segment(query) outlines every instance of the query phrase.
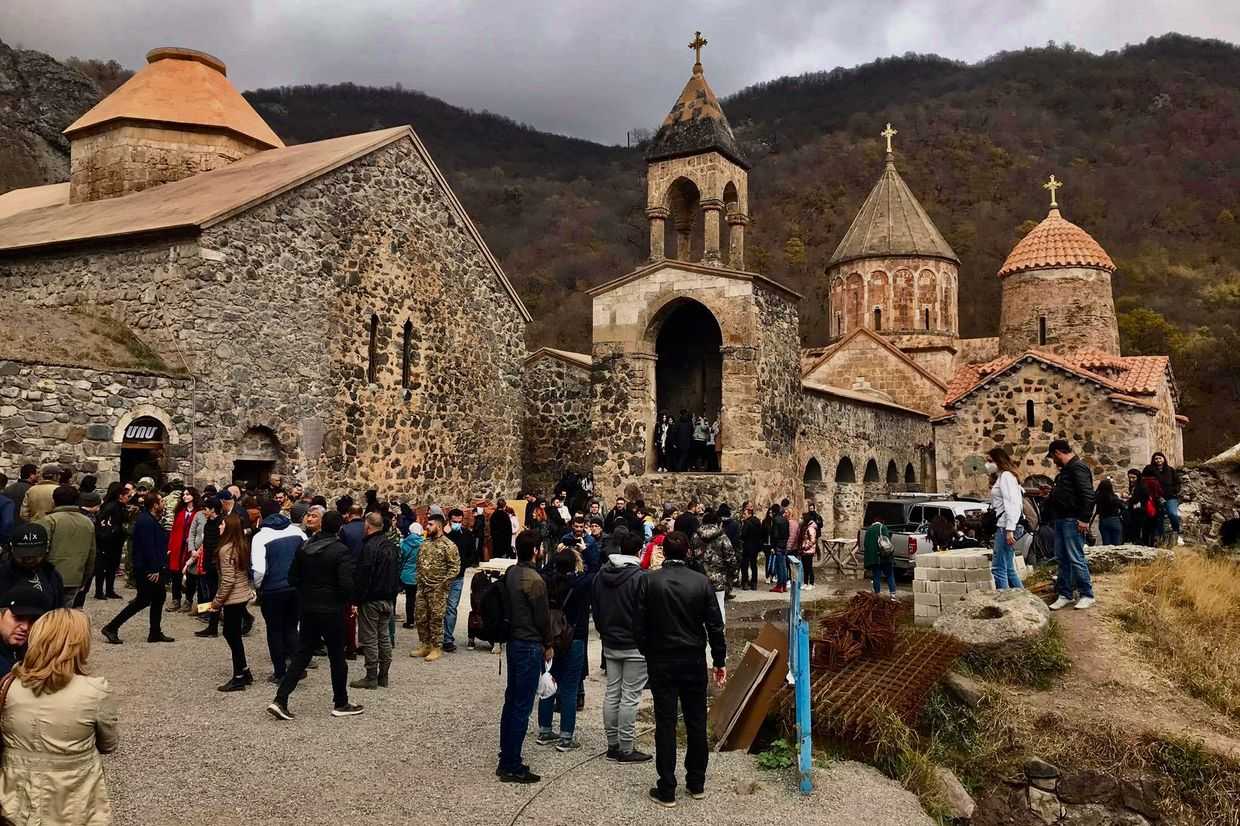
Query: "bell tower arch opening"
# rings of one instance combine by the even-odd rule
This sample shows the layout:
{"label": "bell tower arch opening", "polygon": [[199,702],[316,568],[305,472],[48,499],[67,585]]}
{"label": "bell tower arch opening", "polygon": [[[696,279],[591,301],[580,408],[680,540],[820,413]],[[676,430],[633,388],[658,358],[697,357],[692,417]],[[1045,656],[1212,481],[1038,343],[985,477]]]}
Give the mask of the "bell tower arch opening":
{"label": "bell tower arch opening", "polygon": [[[680,299],[663,308],[656,319],[655,352],[656,356],[655,379],[656,408],[659,414],[669,413],[675,420],[671,431],[683,430],[684,426],[677,427],[684,412],[690,419],[690,431],[703,416],[707,427],[718,420],[722,406],[722,331],[713,313],[704,305],[692,299]],[[681,444],[685,439],[675,438],[676,452],[671,456],[670,469],[682,471],[710,466],[709,457],[696,457],[692,455],[697,434],[690,432],[691,443]]]}
{"label": "bell tower arch opening", "polygon": [[672,231],[665,239],[665,255],[676,260],[689,261],[701,260],[703,251],[704,221],[701,214],[701,193],[697,185],[687,178],[683,177],[674,180],[667,192],[666,204]]}

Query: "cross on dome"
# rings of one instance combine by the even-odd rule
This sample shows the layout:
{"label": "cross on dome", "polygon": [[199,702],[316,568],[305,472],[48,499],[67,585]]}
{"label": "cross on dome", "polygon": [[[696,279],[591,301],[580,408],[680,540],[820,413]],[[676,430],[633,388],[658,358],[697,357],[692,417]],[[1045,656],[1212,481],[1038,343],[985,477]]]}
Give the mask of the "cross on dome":
{"label": "cross on dome", "polygon": [[1058,207],[1056,196],[1056,191],[1064,185],[1062,182],[1057,180],[1052,173],[1047,183],[1043,184],[1043,188],[1047,190],[1051,193],[1051,208],[1057,209]]}
{"label": "cross on dome", "polygon": [[694,40],[687,47],[695,51],[695,65],[701,64],[700,58],[701,48],[707,45],[708,41],[702,37],[700,31],[696,31]]}
{"label": "cross on dome", "polygon": [[886,150],[887,154],[892,154],[893,150],[892,145],[892,138],[898,134],[898,130],[893,129],[891,124],[888,122],[885,129],[879,134],[886,139]]}

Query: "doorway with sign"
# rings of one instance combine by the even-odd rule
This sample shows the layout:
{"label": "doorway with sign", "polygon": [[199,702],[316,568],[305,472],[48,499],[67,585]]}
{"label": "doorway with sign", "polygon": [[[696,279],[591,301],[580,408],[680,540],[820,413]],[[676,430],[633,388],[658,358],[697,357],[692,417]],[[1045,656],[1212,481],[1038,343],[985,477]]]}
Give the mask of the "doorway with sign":
{"label": "doorway with sign", "polygon": [[280,449],[278,440],[270,429],[263,427],[252,427],[246,431],[241,440],[233,465],[232,481],[244,490],[257,490],[267,485],[272,474],[276,472],[280,456]]}
{"label": "doorway with sign", "polygon": [[145,477],[150,477],[157,487],[163,484],[165,476],[167,449],[167,432],[162,422],[152,417],[146,416],[136,418],[125,428],[122,439],[120,462],[120,480],[127,482],[136,482]]}

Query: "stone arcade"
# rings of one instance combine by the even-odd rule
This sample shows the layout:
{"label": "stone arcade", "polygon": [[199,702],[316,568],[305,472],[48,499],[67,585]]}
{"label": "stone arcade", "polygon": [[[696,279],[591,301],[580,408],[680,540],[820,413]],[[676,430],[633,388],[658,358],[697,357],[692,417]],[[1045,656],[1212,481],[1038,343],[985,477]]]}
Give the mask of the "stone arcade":
{"label": "stone arcade", "polygon": [[[745,229],[750,221],[748,163],[703,72],[698,37],[692,75],[647,150],[648,262],[589,291],[594,308],[591,353],[524,349],[526,310],[414,132],[407,126],[287,148],[229,83],[218,59],[185,49],[156,49],[145,68],[66,130],[72,145],[70,182],[0,194],[0,277],[10,333],[0,344],[0,468],[11,475],[21,461],[62,461],[108,480],[147,469],[204,483],[231,478],[261,480],[276,470],[329,494],[372,487],[422,503],[514,494],[522,486],[547,492],[565,470],[593,471],[599,495],[639,494],[649,501],[818,499],[830,536],[858,528],[865,498],[896,489],[984,494],[983,455],[994,444],[1008,447],[1027,477],[1053,473],[1043,454],[1051,438],[1067,437],[1096,472],[1116,475],[1162,449],[1175,465],[1183,461],[1176,389],[1166,356],[1122,356],[1110,284],[1115,265],[1096,240],[1061,216],[1051,178],[1052,211],[1014,249],[998,274],[1004,290],[997,337],[961,339],[958,313],[960,260],[900,176],[888,124],[884,167],[824,272],[829,345],[802,347],[795,291],[745,266]],[[655,417],[682,409],[720,417],[720,473],[657,473],[654,444]]]}

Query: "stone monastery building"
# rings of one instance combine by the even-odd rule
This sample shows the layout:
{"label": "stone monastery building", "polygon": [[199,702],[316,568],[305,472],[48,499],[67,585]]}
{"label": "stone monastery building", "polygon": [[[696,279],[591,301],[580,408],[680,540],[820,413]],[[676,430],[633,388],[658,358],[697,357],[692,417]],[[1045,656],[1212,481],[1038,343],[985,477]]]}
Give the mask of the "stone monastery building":
{"label": "stone monastery building", "polygon": [[[61,461],[108,481],[146,469],[203,483],[283,473],[327,494],[371,488],[422,502],[511,495],[524,485],[546,492],[565,470],[592,471],[599,494],[637,493],[651,501],[817,499],[835,535],[858,525],[865,497],[901,488],[983,493],[983,455],[993,444],[1008,446],[1027,475],[1050,474],[1044,451],[1051,438],[1068,437],[1097,472],[1116,475],[1162,448],[1178,464],[1182,454],[1175,385],[1166,357],[1122,357],[1111,291],[1112,260],[1087,233],[1061,216],[1053,197],[1050,215],[1016,246],[998,274],[1004,285],[998,337],[960,339],[957,308],[960,261],[897,172],[888,127],[885,167],[828,265],[830,345],[802,348],[797,309],[801,295],[745,266],[749,165],[704,74],[698,37],[692,75],[646,153],[650,260],[633,271],[593,288],[593,343],[589,354],[543,348],[527,355],[523,337],[529,314],[413,130],[409,126],[287,147],[228,81],[221,61],[186,49],[155,49],[142,70],[66,130],[72,149],[70,182],[0,194],[0,278],[10,334],[0,342],[0,466],[10,477],[22,461]],[[659,412],[683,409],[721,418],[721,473],[656,473],[653,427]]]}

